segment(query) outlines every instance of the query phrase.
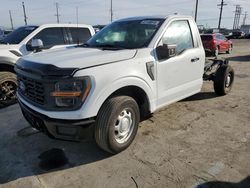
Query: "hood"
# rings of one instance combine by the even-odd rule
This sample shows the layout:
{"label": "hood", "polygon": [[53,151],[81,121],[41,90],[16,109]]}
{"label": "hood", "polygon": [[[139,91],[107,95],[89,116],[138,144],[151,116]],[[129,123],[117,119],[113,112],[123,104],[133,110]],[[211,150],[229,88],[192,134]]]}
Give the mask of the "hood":
{"label": "hood", "polygon": [[0,50],[7,50],[16,49],[17,47],[17,45],[12,45],[4,44],[0,44]]}
{"label": "hood", "polygon": [[71,67],[80,68],[85,68],[114,62],[131,59],[135,56],[137,50],[104,50],[93,48],[76,47],[76,48],[63,49],[49,50],[45,52],[41,52],[36,54],[32,54],[24,57],[23,60],[25,61],[42,64],[49,64],[57,67],[64,68],[73,68]]}

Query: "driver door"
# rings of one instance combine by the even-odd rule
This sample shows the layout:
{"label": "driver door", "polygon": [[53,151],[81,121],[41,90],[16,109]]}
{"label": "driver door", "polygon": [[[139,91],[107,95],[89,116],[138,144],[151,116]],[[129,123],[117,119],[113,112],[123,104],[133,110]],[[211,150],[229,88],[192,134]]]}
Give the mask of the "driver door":
{"label": "driver door", "polygon": [[[199,39],[192,36],[199,36],[199,34],[196,30],[194,25],[191,27],[189,23],[194,24],[194,21],[184,20],[175,20],[170,23],[167,28],[158,46],[163,44],[172,45],[176,45],[176,53],[174,57],[166,58],[168,59],[158,60],[157,65],[157,71],[158,97],[157,106],[160,107],[182,99],[187,97],[200,91],[203,82],[202,78],[204,66],[205,59],[204,50]],[[193,28],[195,31],[193,34],[191,28]]]}

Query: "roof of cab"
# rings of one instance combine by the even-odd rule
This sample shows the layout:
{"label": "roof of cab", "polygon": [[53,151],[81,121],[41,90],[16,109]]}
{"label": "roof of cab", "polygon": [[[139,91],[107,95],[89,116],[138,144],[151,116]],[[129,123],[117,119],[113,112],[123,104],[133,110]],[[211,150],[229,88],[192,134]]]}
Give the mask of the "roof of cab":
{"label": "roof of cab", "polygon": [[172,18],[192,18],[191,16],[179,15],[166,15],[168,16],[164,15],[166,16],[162,15],[157,15],[159,16],[155,15],[157,16],[144,16],[132,17],[124,18],[116,21],[119,21],[117,22],[123,21],[127,21],[138,20],[153,19],[161,19],[165,20],[169,18],[169,19]]}
{"label": "roof of cab", "polygon": [[31,27],[39,27],[43,28],[56,27],[81,27],[88,28],[92,28],[92,27],[91,25],[83,24],[44,24],[40,25],[32,25],[20,26],[23,27],[28,27],[26,28]]}
{"label": "roof of cab", "polygon": [[91,25],[83,24],[44,24],[42,25],[38,26],[40,27],[93,27]]}

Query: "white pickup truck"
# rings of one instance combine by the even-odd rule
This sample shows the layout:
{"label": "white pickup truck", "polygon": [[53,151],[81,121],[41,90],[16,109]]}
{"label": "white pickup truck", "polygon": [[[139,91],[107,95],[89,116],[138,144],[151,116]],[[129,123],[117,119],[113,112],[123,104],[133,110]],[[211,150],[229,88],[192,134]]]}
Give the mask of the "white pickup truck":
{"label": "white pickup truck", "polygon": [[[16,86],[17,84],[14,69],[15,64],[18,59],[23,56],[27,55],[31,53],[35,50],[39,51],[40,50],[51,49],[75,45],[79,43],[85,43],[95,33],[93,27],[89,25],[79,24],[46,24],[39,26],[26,26],[20,27],[15,30],[0,41],[0,106],[5,106],[14,103],[16,100],[15,94],[16,92]],[[39,44],[39,46],[32,46],[32,40],[33,44]]]}
{"label": "white pickup truck", "polygon": [[137,17],[119,20],[107,26],[90,39],[86,44],[70,49],[59,49],[30,55],[20,59],[16,65],[15,69],[17,73],[19,85],[17,95],[24,117],[32,126],[53,138],[78,141],[90,137],[94,137],[98,146],[110,153],[117,153],[127,148],[135,138],[140,120],[162,107],[200,92],[204,80],[213,80],[215,92],[219,95],[224,95],[229,92],[233,84],[234,72],[227,61],[217,60],[211,61],[205,64],[205,54],[197,27],[192,17],[174,15],[167,17]]}

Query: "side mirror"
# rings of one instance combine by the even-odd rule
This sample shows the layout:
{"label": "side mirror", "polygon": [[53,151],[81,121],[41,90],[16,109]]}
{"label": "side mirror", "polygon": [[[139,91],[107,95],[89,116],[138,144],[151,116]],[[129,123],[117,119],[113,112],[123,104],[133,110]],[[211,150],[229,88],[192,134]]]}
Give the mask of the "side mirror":
{"label": "side mirror", "polygon": [[162,46],[158,46],[156,49],[157,56],[159,60],[163,60],[168,59],[172,57],[176,56],[176,45],[172,45],[164,44]]}
{"label": "side mirror", "polygon": [[34,52],[38,52],[42,51],[43,47],[44,47],[43,44],[42,40],[40,39],[32,39],[31,44],[31,46],[34,51]]}

